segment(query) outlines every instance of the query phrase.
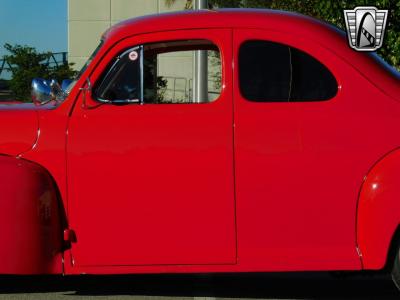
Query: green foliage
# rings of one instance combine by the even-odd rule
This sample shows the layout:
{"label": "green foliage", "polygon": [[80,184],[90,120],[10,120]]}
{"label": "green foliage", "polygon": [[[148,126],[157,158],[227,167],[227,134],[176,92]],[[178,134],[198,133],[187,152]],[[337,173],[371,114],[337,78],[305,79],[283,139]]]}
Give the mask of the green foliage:
{"label": "green foliage", "polygon": [[9,83],[10,88],[17,100],[28,100],[30,93],[30,83],[34,77],[45,77],[46,73],[46,67],[39,63],[49,57],[49,53],[37,53],[35,49],[31,47],[17,45],[13,46],[5,43],[4,48],[12,54],[4,57],[9,62],[12,67],[12,78]]}
{"label": "green foliage", "polygon": [[74,78],[77,74],[77,71],[76,71],[72,69],[73,64],[64,63],[54,67],[49,67],[48,70],[48,75],[43,78],[50,79],[55,79],[60,83],[65,79],[70,79]]}
{"label": "green foliage", "polygon": [[2,90],[8,89],[9,85],[8,80],[0,79],[0,90],[4,89]]}
{"label": "green foliage", "polygon": [[[225,8],[231,7],[234,8],[267,8],[291,11],[297,12],[317,18],[333,24],[341,29],[345,29],[345,23],[343,13],[343,9],[352,9],[358,6],[366,5],[375,6],[379,9],[389,9],[388,22],[382,48],[378,50],[378,54],[390,64],[400,70],[400,0],[379,0],[375,1],[357,0],[347,0],[349,1],[339,0],[335,1],[331,0],[209,0],[209,4],[214,7]],[[171,3],[176,2],[173,0],[167,0]],[[193,1],[189,0],[187,1],[191,3]]]}
{"label": "green foliage", "polygon": [[71,68],[71,64],[63,64],[53,67],[43,64],[52,54],[48,52],[44,53],[38,53],[35,48],[27,46],[5,44],[4,48],[11,54],[4,57],[9,62],[12,67],[11,71],[12,75],[12,78],[9,82],[9,86],[15,99],[18,100],[29,102],[31,98],[30,94],[31,90],[31,83],[32,79],[38,77],[48,79],[53,78],[61,81],[62,79],[71,78],[76,74]]}

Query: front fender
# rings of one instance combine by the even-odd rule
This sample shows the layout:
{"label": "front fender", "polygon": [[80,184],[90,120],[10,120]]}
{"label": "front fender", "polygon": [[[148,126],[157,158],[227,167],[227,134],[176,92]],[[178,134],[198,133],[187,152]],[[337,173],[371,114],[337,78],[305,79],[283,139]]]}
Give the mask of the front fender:
{"label": "front fender", "polygon": [[361,189],[358,205],[357,230],[357,244],[362,256],[362,260],[364,269],[376,270],[381,269],[385,266],[391,241],[400,222],[400,150],[398,149],[388,154],[375,164],[368,174]]}
{"label": "front fender", "polygon": [[23,104],[5,105],[0,103],[0,153],[14,156],[30,150],[36,144],[39,134],[39,124],[38,115],[34,108],[34,104]]}
{"label": "front fender", "polygon": [[49,173],[43,168],[35,163],[9,156],[0,156],[0,274],[57,274],[62,272],[62,214],[57,189]]}

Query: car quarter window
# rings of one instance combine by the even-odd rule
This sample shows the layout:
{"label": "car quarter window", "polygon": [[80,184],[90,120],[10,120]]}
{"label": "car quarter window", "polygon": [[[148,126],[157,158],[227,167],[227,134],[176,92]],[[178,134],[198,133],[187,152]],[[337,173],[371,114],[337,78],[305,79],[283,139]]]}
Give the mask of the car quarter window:
{"label": "car quarter window", "polygon": [[298,49],[281,44],[268,41],[256,40],[251,40],[243,43],[240,48],[239,53],[239,84],[242,95],[247,100],[259,102],[291,102],[314,101],[322,101],[331,99],[336,95],[338,86],[336,79],[330,71],[320,62],[308,54]]}
{"label": "car quarter window", "polygon": [[[146,44],[125,50],[111,62],[95,85],[94,93],[98,100],[105,101],[136,102],[146,104],[165,104],[211,102],[217,99],[220,93],[222,73],[219,48],[211,42],[206,40],[183,40]],[[203,86],[206,90],[207,99],[193,99],[193,87],[195,78],[194,56],[201,51],[207,57],[206,65],[207,81]]]}

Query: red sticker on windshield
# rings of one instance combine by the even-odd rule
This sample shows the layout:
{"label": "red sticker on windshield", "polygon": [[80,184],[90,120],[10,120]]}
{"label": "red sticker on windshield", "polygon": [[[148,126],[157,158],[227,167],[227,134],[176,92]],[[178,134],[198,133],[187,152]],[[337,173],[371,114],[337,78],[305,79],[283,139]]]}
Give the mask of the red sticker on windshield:
{"label": "red sticker on windshield", "polygon": [[133,51],[129,53],[129,58],[132,62],[133,61],[137,60],[138,57],[138,53],[135,51]]}

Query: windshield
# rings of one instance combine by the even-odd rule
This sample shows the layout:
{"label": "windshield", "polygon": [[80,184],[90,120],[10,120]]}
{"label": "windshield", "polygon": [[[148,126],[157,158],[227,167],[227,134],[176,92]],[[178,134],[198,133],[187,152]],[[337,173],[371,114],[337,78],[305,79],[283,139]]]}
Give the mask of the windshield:
{"label": "windshield", "polygon": [[85,64],[78,73],[71,83],[67,88],[65,92],[66,92],[68,95],[76,83],[80,78],[94,58],[101,48],[103,44],[104,41],[102,39],[99,44],[86,62]]}

